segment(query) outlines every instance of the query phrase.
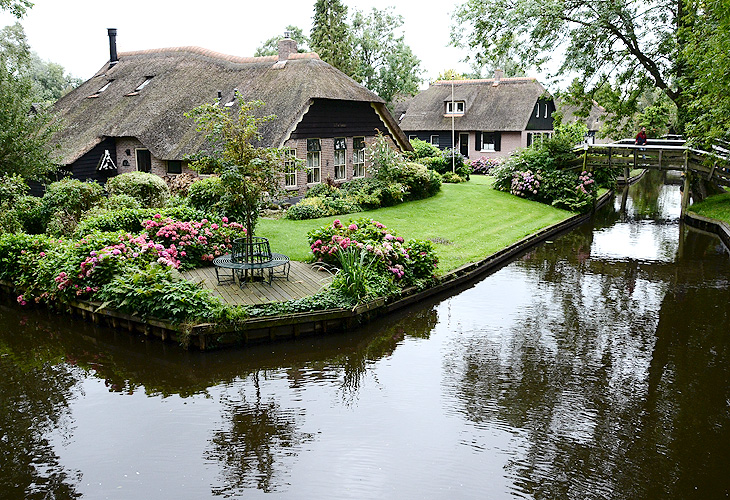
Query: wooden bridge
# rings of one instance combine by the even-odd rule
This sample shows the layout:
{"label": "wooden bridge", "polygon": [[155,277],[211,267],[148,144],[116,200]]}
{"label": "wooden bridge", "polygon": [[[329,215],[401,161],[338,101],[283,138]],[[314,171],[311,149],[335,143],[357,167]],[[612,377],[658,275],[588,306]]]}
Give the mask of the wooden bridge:
{"label": "wooden bridge", "polygon": [[576,159],[571,162],[571,167],[589,170],[599,167],[613,167],[623,169],[625,179],[629,179],[629,172],[633,169],[650,169],[668,171],[681,171],[684,175],[684,185],[682,201],[682,213],[688,207],[692,180],[697,177],[726,186],[730,186],[730,156],[728,151],[719,148],[714,153],[688,147],[680,140],[667,140],[651,139],[646,146],[635,145],[631,139],[608,144],[592,145],[586,144],[576,150]]}

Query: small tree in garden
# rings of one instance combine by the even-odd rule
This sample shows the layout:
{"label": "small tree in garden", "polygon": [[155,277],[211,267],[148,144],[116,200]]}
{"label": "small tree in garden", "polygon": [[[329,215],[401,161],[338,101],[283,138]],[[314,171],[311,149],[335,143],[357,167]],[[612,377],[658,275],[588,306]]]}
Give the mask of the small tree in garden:
{"label": "small tree in garden", "polygon": [[267,198],[275,194],[279,188],[283,162],[283,150],[276,148],[258,147],[253,144],[261,139],[259,128],[262,124],[275,119],[274,115],[260,117],[255,115],[255,110],[265,105],[260,101],[245,102],[240,94],[235,93],[239,106],[238,112],[230,107],[222,107],[215,104],[206,104],[196,107],[184,116],[194,119],[197,124],[197,130],[206,133],[206,138],[213,146],[213,151],[205,155],[198,155],[191,165],[195,170],[207,169],[214,165],[214,173],[219,173],[224,190],[223,201],[225,206],[235,207],[237,213],[243,214],[249,242],[253,236],[260,210]]}

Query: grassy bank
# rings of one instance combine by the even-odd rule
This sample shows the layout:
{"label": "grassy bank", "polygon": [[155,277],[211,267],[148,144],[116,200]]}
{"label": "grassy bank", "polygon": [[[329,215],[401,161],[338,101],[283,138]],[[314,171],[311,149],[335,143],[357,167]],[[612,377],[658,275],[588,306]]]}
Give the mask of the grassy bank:
{"label": "grassy bank", "polygon": [[709,197],[703,201],[692,205],[688,210],[702,216],[719,220],[730,223],[730,192]]}
{"label": "grassy bank", "polygon": [[[413,238],[434,241],[440,260],[439,268],[441,273],[454,269],[464,264],[477,261],[541,229],[570,217],[572,213],[539,203],[522,199],[491,188],[492,178],[483,176],[472,176],[471,182],[460,184],[444,184],[440,193],[434,197],[397,206],[348,215],[338,216],[343,221],[365,217],[378,220],[407,240]],[[256,234],[269,238],[273,250],[288,255],[295,260],[307,261],[311,256],[306,232],[332,222],[336,217],[319,219],[298,221],[262,219],[259,223]]]}

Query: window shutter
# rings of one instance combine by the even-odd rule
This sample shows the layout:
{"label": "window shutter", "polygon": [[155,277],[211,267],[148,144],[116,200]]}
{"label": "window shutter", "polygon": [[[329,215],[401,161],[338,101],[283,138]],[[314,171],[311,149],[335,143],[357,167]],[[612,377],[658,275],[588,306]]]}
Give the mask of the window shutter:
{"label": "window shutter", "polygon": [[482,132],[476,132],[475,135],[476,135],[475,140],[475,145],[476,151],[481,151],[483,143],[482,138]]}
{"label": "window shutter", "polygon": [[500,151],[501,149],[501,133],[499,132],[495,132],[494,135],[494,150],[496,151]]}

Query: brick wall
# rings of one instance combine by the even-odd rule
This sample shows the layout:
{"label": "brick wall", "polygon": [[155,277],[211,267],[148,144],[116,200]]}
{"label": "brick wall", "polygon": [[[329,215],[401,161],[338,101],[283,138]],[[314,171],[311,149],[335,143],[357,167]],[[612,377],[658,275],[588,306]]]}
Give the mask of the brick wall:
{"label": "brick wall", "polygon": [[[305,168],[296,172],[297,184],[296,188],[286,188],[290,196],[303,196],[306,192],[307,188],[316,184],[307,184],[306,160],[307,156],[307,139],[290,139],[285,143],[284,147],[288,149],[295,149],[297,158],[301,161]],[[325,182],[325,179],[330,178],[334,180],[334,138],[321,138],[321,182]],[[346,143],[345,178],[337,181],[338,183],[353,179],[353,137],[345,137]],[[367,146],[372,145],[375,140],[375,136],[369,136],[364,138]],[[391,137],[387,136],[385,137],[392,148],[396,149],[396,146]],[[366,154],[365,162],[367,167],[369,162]]]}
{"label": "brick wall", "polygon": [[[116,138],[116,146],[118,174],[137,171],[137,160],[136,149],[147,149],[138,139],[130,137],[125,138]],[[164,178],[167,174],[167,163],[151,154],[151,173]],[[197,173],[186,166],[183,166],[182,173],[189,173],[197,176]]]}

